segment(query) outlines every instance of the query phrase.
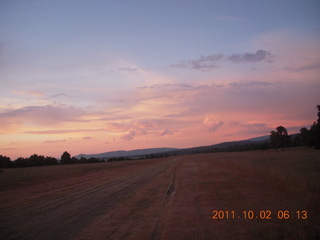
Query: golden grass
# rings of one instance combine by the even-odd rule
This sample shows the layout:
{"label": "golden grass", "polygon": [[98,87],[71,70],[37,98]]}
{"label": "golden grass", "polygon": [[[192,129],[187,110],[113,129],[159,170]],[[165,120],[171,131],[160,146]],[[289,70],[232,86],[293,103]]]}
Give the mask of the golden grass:
{"label": "golden grass", "polygon": [[277,151],[273,150],[260,155],[258,157],[252,159],[252,163],[254,168],[262,177],[275,184],[283,184],[287,189],[289,191],[296,193],[315,193],[320,190],[320,151],[311,150],[307,150],[303,148],[295,148],[291,149],[287,149],[284,151]]}
{"label": "golden grass", "polygon": [[[284,151],[278,150],[254,151],[242,152],[190,155],[190,159],[197,158],[197,168],[199,168],[197,187],[199,194],[199,208],[208,208],[219,211],[235,211],[240,218],[232,219],[213,220],[213,226],[216,230],[214,239],[294,239],[298,240],[307,239],[320,239],[320,216],[319,212],[320,206],[320,151],[301,148],[291,148]],[[241,218],[243,211],[253,211],[257,213],[268,210],[272,212],[272,220],[248,219]],[[276,214],[280,211],[290,211],[290,219],[278,219]],[[298,219],[296,212],[308,211],[308,219]],[[201,199],[201,194],[206,196]]]}
{"label": "golden grass", "polygon": [[241,160],[246,161],[252,166],[251,170],[255,172],[258,177],[256,181],[261,183],[261,188],[267,185],[266,189],[270,189],[270,192],[266,193],[263,197],[257,199],[258,205],[271,206],[273,212],[281,210],[287,210],[295,212],[304,210],[308,210],[308,219],[304,220],[299,219],[294,219],[265,222],[256,225],[249,231],[251,236],[255,236],[258,239],[320,239],[320,216],[319,212],[320,206],[320,151],[302,148],[291,148],[284,151],[278,150],[259,151],[255,152],[239,153],[237,157],[237,164],[241,164]]}

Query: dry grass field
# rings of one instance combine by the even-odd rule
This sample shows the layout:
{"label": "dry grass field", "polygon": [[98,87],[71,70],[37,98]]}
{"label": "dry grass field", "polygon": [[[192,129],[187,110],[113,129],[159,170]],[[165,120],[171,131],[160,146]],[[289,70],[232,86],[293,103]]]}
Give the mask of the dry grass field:
{"label": "dry grass field", "polygon": [[191,155],[149,160],[141,160],[93,164],[38,167],[19,169],[5,169],[0,175],[0,239],[82,239],[164,239],[168,240],[209,239],[320,239],[320,151],[293,148],[282,151],[271,150],[234,153],[220,153]]}

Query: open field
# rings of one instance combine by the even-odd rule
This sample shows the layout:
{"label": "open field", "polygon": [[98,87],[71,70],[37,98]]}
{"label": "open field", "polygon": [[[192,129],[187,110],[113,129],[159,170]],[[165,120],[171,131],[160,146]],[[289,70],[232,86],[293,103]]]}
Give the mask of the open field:
{"label": "open field", "polygon": [[[274,150],[236,153],[221,153],[180,156],[161,159],[129,161],[93,164],[39,167],[20,169],[5,169],[0,175],[0,238],[5,240],[14,239],[79,239],[164,239],[168,240],[209,239],[320,239],[320,151],[308,150],[298,148],[281,151]],[[215,215],[214,211],[222,211],[215,217],[223,219],[212,219]]]}

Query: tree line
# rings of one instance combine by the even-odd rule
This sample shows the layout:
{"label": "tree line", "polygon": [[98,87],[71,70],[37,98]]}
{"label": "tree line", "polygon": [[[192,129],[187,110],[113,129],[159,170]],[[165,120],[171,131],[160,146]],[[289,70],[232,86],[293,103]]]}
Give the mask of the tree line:
{"label": "tree line", "polygon": [[104,162],[104,160],[102,160],[95,158],[89,158],[89,159],[82,157],[79,159],[72,157],[69,153],[65,151],[61,156],[61,160],[60,161],[57,159],[53,157],[46,156],[34,154],[32,155],[28,158],[24,158],[20,157],[13,161],[8,157],[0,155],[0,168],[15,168],[23,167],[44,166],[69,164],[88,163],[93,163]]}
{"label": "tree line", "polygon": [[305,127],[300,129],[300,140],[302,144],[303,145],[309,147],[313,147],[316,149],[320,149],[320,105],[317,105],[318,112],[317,114],[318,118],[316,122],[315,121],[308,131],[307,127],[306,129]]}
{"label": "tree line", "polygon": [[275,131],[271,131],[270,139],[271,141],[271,147],[274,148],[282,148],[283,151],[285,147],[296,146],[305,146],[311,148],[320,149],[320,105],[317,105],[317,110],[318,110],[317,114],[318,118],[312,125],[309,130],[305,127],[301,128],[300,130],[300,134],[293,139],[290,138],[286,129],[282,126],[278,126]]}

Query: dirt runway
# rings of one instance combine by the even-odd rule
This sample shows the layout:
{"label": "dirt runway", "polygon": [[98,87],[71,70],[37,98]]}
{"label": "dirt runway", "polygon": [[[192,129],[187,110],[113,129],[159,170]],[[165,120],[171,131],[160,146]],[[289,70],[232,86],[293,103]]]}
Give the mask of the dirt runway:
{"label": "dirt runway", "polygon": [[[131,219],[141,215],[140,223],[146,221],[146,226],[151,221],[155,222],[154,226],[147,226],[151,236],[156,225],[157,216],[167,198],[167,192],[170,187],[173,170],[179,159],[166,159],[142,162],[128,167],[108,169],[99,171],[82,176],[75,176],[68,178],[25,187],[1,192],[0,208],[1,220],[1,239],[114,239],[128,237],[132,231],[147,231],[143,225],[136,225]],[[116,221],[120,224],[115,227]],[[122,161],[122,165],[127,163]]]}
{"label": "dirt runway", "polygon": [[[0,191],[0,240],[35,240],[40,239],[51,240],[77,240],[128,239],[174,240],[201,239],[258,239],[260,235],[279,225],[276,221],[250,220],[246,219],[212,220],[212,210],[245,210],[278,209],[284,206],[288,208],[296,206],[288,203],[288,194],[279,189],[267,185],[257,177],[249,163],[236,161],[232,161],[232,154],[205,154],[149,160],[108,163],[101,163],[101,169],[71,176],[30,184]],[[285,227],[301,223],[297,222],[291,223],[282,221],[280,225]]]}

